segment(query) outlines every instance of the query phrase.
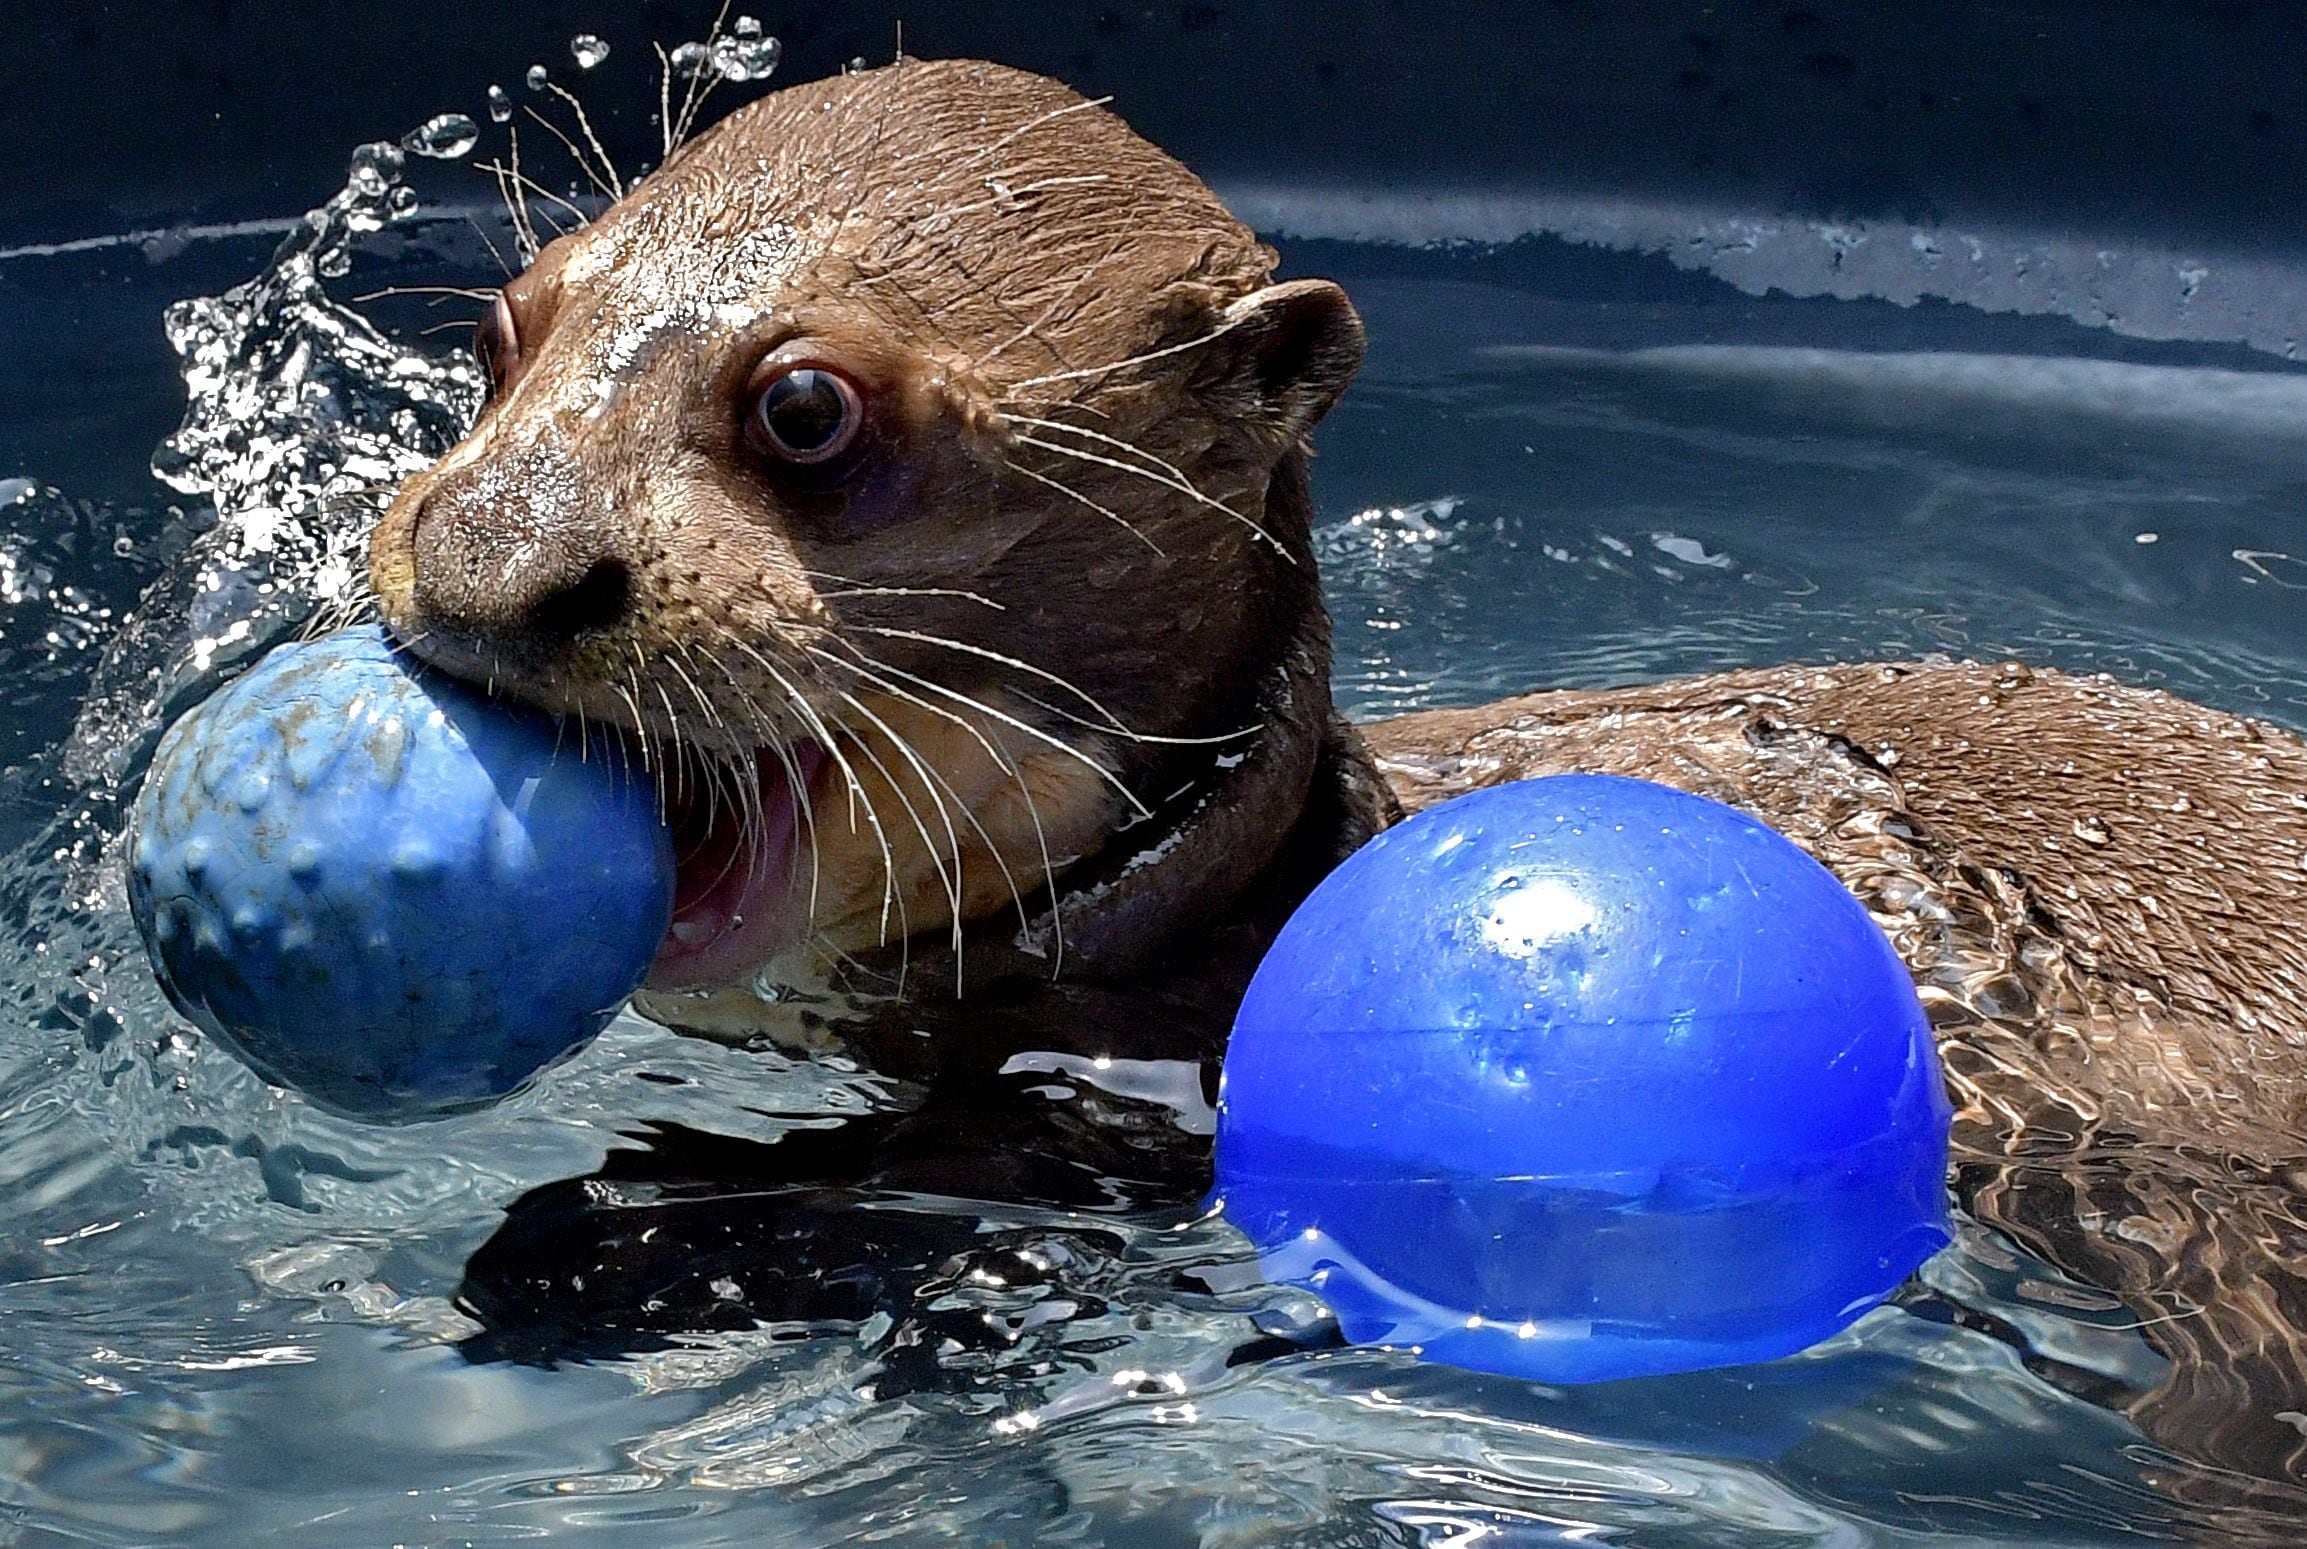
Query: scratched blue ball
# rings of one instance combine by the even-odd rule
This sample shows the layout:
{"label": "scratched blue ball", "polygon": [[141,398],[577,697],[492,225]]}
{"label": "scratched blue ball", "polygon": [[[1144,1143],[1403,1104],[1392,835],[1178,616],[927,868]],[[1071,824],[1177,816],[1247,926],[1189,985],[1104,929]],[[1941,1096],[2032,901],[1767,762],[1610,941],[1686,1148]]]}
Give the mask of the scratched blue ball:
{"label": "scratched blue ball", "polygon": [[176,723],[163,738],[132,813],[128,873],[131,908],[163,988],[185,1017],[235,1049],[260,1075],[338,1113],[396,1122],[479,1106],[504,1095],[599,1031],[643,977],[670,919],[673,851],[648,780],[545,718],[513,709],[403,656],[373,626],[281,648]]}
{"label": "scratched blue ball", "polygon": [[1283,929],[1247,992],[1226,1058],[1217,1132],[1218,1195],[1273,1277],[1317,1291],[1353,1342],[1402,1346],[1453,1364],[1553,1382],[1585,1382],[1770,1360],[1823,1340],[1878,1303],[1948,1240],[1945,1191],[1950,1111],[1930,1030],[1907,970],[1859,901],[1792,842],[1736,809],[1642,781],[1562,775],[1496,787],[1440,805],[1383,834],[1328,877]]}

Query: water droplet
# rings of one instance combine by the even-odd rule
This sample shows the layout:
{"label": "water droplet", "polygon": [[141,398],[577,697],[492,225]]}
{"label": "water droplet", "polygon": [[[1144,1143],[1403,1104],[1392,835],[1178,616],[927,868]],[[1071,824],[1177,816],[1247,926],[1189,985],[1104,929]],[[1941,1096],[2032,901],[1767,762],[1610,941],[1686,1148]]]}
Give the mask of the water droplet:
{"label": "water droplet", "polygon": [[739,18],[738,31],[714,39],[710,48],[711,69],[724,80],[741,83],[766,79],[775,69],[781,57],[781,45],[777,38],[761,35],[757,21],[749,33],[743,27],[751,18]]}
{"label": "water droplet", "polygon": [[350,254],[341,247],[322,252],[316,260],[317,271],[324,278],[341,278],[348,274],[352,268]]}
{"label": "water droplet", "polygon": [[489,116],[492,122],[501,123],[509,121],[513,112],[513,104],[509,95],[501,85],[493,84],[488,88],[487,98]]}
{"label": "water droplet", "polygon": [[544,90],[550,81],[548,70],[541,63],[530,66],[525,77],[527,88],[532,92]]}
{"label": "water droplet", "polygon": [[669,56],[675,72],[683,78],[694,77],[706,68],[710,57],[708,49],[702,43],[691,41],[677,46]]}
{"label": "water droplet", "polygon": [[435,116],[403,136],[400,143],[403,149],[424,156],[437,159],[459,159],[472,150],[479,137],[478,127],[469,116],[459,113],[446,113]]}
{"label": "water droplet", "polygon": [[348,187],[354,195],[368,199],[381,199],[389,187],[397,181],[405,162],[402,151],[383,141],[360,146],[353,155],[348,174]]}
{"label": "water droplet", "polygon": [[747,15],[740,15],[733,23],[732,31],[734,36],[741,39],[757,39],[763,36],[763,25],[757,18]]}
{"label": "water droplet", "polygon": [[607,59],[611,51],[609,44],[595,34],[585,33],[570,39],[570,52],[581,70],[591,70]]}

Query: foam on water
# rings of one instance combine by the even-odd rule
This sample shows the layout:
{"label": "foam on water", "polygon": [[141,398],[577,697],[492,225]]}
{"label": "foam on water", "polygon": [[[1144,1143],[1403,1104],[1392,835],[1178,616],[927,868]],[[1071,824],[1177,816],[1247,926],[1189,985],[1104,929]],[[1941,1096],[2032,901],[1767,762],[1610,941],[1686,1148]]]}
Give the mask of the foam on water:
{"label": "foam on water", "polygon": [[[673,1036],[633,1015],[516,1101],[413,1131],[366,1129],[269,1090],[171,1016],[135,954],[116,876],[115,816],[161,720],[357,583],[363,531],[391,484],[451,443],[479,403],[479,375],[461,355],[375,327],[329,288],[346,266],[388,268],[448,228],[406,196],[409,163],[393,144],[362,148],[346,189],[295,229],[252,281],[168,310],[188,403],[154,469],[182,508],[110,512],[25,480],[0,484],[0,743],[10,850],[0,872],[0,1514],[25,1531],[117,1543],[503,1541],[550,1532],[585,1542],[944,1540],[1157,1544],[2082,1544],[2183,1531],[2194,1517],[2146,1479],[2186,1474],[2085,1393],[2149,1388],[2158,1365],[2127,1311],[1972,1226],[1904,1297],[1816,1353],[1766,1368],[1562,1391],[1335,1348],[1315,1302],[1266,1285],[1224,1226],[1118,1200],[1100,1211],[880,1200],[829,1223],[948,1219],[952,1235],[895,1314],[727,1329],[583,1364],[471,1363],[452,1346],[475,1328],[452,1300],[464,1264],[523,1192],[587,1174],[650,1123],[763,1142],[889,1111],[904,1095],[857,1069]],[[1319,541],[1340,619],[1342,697],[1363,711],[1793,657],[2002,651],[2111,669],[2307,723],[2307,675],[2285,553],[2295,484],[2251,427],[2208,438],[2046,366],[2025,390],[2071,428],[2062,446],[1852,408],[1851,372],[1922,371],[1824,360],[1475,354],[1450,343],[1465,297],[1446,276],[1358,285],[1376,342],[1370,378],[1324,431],[1321,481],[1333,519]],[[1191,1083],[1119,1060],[1111,1104],[1192,1135]],[[775,64],[775,43],[741,22],[684,63],[742,83]],[[743,1264],[706,1288],[742,1311]],[[1074,1061],[1048,1079],[1096,1085],[1101,1068]]]}

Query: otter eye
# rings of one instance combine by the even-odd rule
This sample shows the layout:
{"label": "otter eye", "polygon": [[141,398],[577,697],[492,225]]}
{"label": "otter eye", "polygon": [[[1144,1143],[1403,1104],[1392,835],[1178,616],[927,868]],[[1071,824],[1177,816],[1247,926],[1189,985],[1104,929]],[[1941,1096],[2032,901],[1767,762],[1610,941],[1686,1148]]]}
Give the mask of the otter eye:
{"label": "otter eye", "polygon": [[499,291],[490,310],[476,323],[472,347],[475,358],[490,380],[492,396],[502,393],[515,374],[520,362],[520,343],[516,321],[507,298]]}
{"label": "otter eye", "polygon": [[863,419],[863,407],[857,388],[841,375],[824,367],[801,365],[782,370],[757,389],[748,430],[762,452],[792,464],[812,467],[838,457],[855,439]]}

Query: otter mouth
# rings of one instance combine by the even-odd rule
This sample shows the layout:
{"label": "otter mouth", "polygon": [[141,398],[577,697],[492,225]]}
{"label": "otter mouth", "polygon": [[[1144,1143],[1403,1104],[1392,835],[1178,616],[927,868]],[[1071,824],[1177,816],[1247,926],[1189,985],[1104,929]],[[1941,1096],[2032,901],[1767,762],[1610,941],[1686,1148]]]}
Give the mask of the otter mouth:
{"label": "otter mouth", "polygon": [[664,810],[674,836],[677,868],[672,920],[650,967],[646,987],[659,990],[694,989],[746,981],[780,950],[803,938],[808,926],[810,888],[803,867],[802,811],[825,754],[814,742],[797,742],[781,749],[759,748],[752,776],[758,783],[758,800],[732,798],[728,791],[702,789],[704,781],[665,781]]}

